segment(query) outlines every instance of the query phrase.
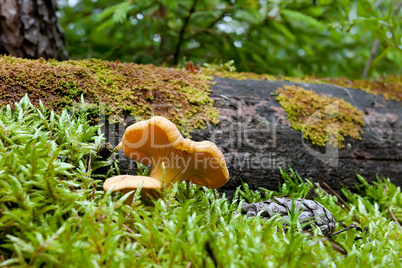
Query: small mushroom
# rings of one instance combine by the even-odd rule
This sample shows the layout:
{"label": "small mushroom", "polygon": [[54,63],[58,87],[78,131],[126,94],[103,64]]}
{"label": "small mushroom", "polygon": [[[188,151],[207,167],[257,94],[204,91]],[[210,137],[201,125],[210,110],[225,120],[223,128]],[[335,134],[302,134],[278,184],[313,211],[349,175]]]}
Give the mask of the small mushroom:
{"label": "small mushroom", "polygon": [[[208,141],[196,142],[183,138],[175,124],[163,117],[157,116],[148,120],[138,122],[127,128],[124,135],[121,143],[117,146],[117,150],[123,149],[126,156],[129,157],[142,164],[148,165],[152,164],[150,179],[165,183],[169,187],[171,183],[179,183],[184,180],[213,189],[219,188],[226,184],[228,180],[228,172],[223,154],[214,143]],[[104,182],[109,186],[109,180],[115,180],[113,176]],[[127,176],[127,179],[134,179],[139,176]]]}
{"label": "small mushroom", "polygon": [[[131,191],[136,190],[141,186],[141,196],[144,201],[149,201],[149,197],[154,198],[159,196],[159,192],[157,190],[161,189],[162,185],[161,181],[145,176],[120,175],[119,176],[115,176],[108,179],[104,182],[103,187],[106,192],[113,187],[113,192],[122,190],[123,194],[126,194]],[[131,204],[133,199],[134,194],[130,196],[125,202],[127,204]]]}

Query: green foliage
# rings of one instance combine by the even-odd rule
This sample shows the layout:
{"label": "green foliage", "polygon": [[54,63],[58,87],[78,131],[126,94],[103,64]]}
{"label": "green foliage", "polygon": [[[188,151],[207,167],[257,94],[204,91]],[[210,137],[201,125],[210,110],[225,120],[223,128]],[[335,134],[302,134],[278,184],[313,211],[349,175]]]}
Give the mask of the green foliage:
{"label": "green foliage", "polygon": [[307,179],[303,179],[289,167],[289,172],[290,174],[284,170],[280,168],[279,169],[281,176],[284,181],[278,185],[278,191],[280,195],[291,195],[293,199],[294,198],[305,198],[308,193],[313,186],[313,184]]}
{"label": "green foliage", "polygon": [[[372,199],[369,199],[347,192],[352,212],[345,211],[335,204],[336,197],[328,196],[317,190],[317,200],[331,211],[337,220],[341,220],[347,224],[352,223],[354,213],[360,219],[361,227],[368,227],[368,231],[350,230],[335,237],[336,241],[344,246],[349,253],[345,256],[319,242],[318,229],[314,230],[313,238],[298,231],[297,212],[291,210],[289,223],[285,227],[278,217],[265,222],[258,217],[248,218],[239,212],[243,200],[261,201],[265,198],[250,189],[237,191],[233,200],[229,201],[224,195],[218,199],[212,190],[192,185],[188,189],[184,183],[165,190],[161,198],[154,201],[153,206],[145,206],[140,201],[140,192],[136,191],[131,208],[123,203],[129,194],[123,196],[119,193],[104,192],[101,186],[102,181],[93,179],[89,162],[92,154],[94,160],[96,147],[102,140],[97,127],[89,126],[86,109],[79,109],[72,113],[64,112],[59,116],[41,107],[36,110],[25,96],[12,112],[10,108],[0,110],[0,239],[1,266],[102,267],[182,267],[190,265],[194,267],[214,267],[214,258],[218,267],[298,267],[302,264],[306,267],[351,267],[398,266],[402,258],[401,230],[387,216],[382,207],[374,202],[387,196],[391,206],[397,206],[401,196],[400,189],[387,182],[380,181],[374,186],[367,185],[360,189]],[[291,194],[297,197],[304,196],[312,184],[303,180],[293,171],[288,174],[282,170],[285,186],[278,192],[266,191],[266,195]],[[384,194],[377,192],[373,187],[383,188]]]}
{"label": "green foliage", "polygon": [[361,77],[366,63],[370,59],[372,47],[377,38],[380,45],[368,72],[373,76],[396,73],[402,69],[402,18],[401,6],[397,1],[389,0],[379,1],[371,0],[355,1],[343,0],[259,1],[255,0],[239,1],[207,0],[164,1],[146,0],[131,1],[103,0],[98,1],[82,0],[70,7],[67,0],[58,0],[61,13],[60,23],[66,32],[68,49],[71,57],[76,58],[94,57],[104,59],[170,65],[180,63],[186,59],[198,63],[210,63],[217,59],[223,62],[234,60],[237,70],[278,75],[299,76],[306,74],[316,74],[320,76],[338,76]]}
{"label": "green foliage", "polygon": [[136,161],[137,169],[137,175],[144,176],[149,176],[151,172],[151,170],[147,168],[148,167],[144,165],[137,162]]}
{"label": "green foliage", "polygon": [[[69,112],[65,110],[59,115],[45,109],[40,101],[39,108],[34,108],[26,95],[20,102],[15,104],[13,112],[10,107],[0,109],[0,216],[0,241],[12,241],[16,244],[2,243],[0,253],[7,256],[12,252],[18,252],[20,257],[24,256],[31,259],[31,264],[39,257],[44,261],[55,261],[54,257],[45,253],[48,244],[52,244],[73,219],[81,213],[79,207],[76,202],[83,202],[88,198],[94,198],[93,194],[98,181],[91,178],[91,172],[98,168],[106,165],[97,161],[96,150],[102,139],[98,134],[98,126],[91,126],[87,117],[88,113],[84,104]],[[92,169],[88,165],[91,161]]]}
{"label": "green foliage", "polygon": [[[359,184],[356,184],[355,186],[357,190],[364,198],[364,202],[372,204],[379,207],[379,211],[380,211],[385,215],[389,215],[392,210],[398,220],[398,221],[402,223],[402,196],[400,193],[400,188],[395,186],[389,179],[381,179],[377,178],[377,181],[370,184],[362,177],[359,175],[357,175],[357,179],[359,180]],[[347,189],[343,189],[344,195],[350,200],[355,200],[355,196],[351,195]]]}

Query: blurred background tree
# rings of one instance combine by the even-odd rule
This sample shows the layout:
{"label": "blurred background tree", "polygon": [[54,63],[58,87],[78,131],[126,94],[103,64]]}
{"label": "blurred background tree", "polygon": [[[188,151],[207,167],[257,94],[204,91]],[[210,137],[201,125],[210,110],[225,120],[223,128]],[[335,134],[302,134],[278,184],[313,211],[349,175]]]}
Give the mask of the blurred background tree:
{"label": "blurred background tree", "polygon": [[258,0],[184,0],[180,1],[164,0],[128,0],[124,1],[112,0],[58,0],[60,12],[60,22],[66,33],[67,49],[70,57],[75,59],[95,57],[103,59],[171,66],[181,64],[185,61],[191,60],[196,63],[226,62],[234,59],[236,70],[241,71],[297,76],[315,74],[320,77],[348,76],[354,78],[365,76],[373,77],[390,74],[401,74],[402,66],[402,4],[394,0],[274,0],[270,1]]}
{"label": "blurred background tree", "polygon": [[55,58],[59,60],[64,60],[68,58],[65,48],[64,34],[61,32],[57,22],[58,20],[56,13],[56,0],[29,1],[11,0],[0,0],[0,55],[7,54],[20,57],[36,59],[42,57],[46,59],[51,58]]}

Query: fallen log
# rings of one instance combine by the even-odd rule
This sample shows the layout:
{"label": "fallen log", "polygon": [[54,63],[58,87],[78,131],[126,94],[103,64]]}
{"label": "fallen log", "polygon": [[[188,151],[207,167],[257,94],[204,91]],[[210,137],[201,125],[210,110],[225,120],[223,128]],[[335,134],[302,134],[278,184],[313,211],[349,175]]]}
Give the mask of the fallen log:
{"label": "fallen log", "polygon": [[[110,62],[93,59],[89,60],[59,62],[38,60],[29,60],[0,55],[0,108],[10,104],[11,109],[27,93],[35,106],[41,98],[44,106],[58,112],[64,108],[79,104],[82,95],[91,106],[110,113],[108,118],[120,119],[120,123],[114,124],[103,118],[103,131],[113,147],[119,143],[126,128],[138,119],[148,119],[152,114],[164,116],[171,120],[182,130],[195,128],[191,138],[196,141],[207,140],[213,141],[224,153],[230,175],[229,183],[221,189],[229,193],[244,181],[252,188],[262,187],[274,190],[282,180],[277,169],[290,167],[304,178],[309,178],[315,182],[325,182],[336,191],[343,185],[350,187],[357,182],[355,174],[360,174],[369,181],[375,180],[377,176],[390,178],[395,185],[402,186],[402,136],[401,77],[393,77],[379,81],[327,80],[340,85],[370,87],[375,94],[360,90],[322,83],[324,79],[308,78],[312,83],[281,81],[285,78],[251,74],[229,73],[231,77],[247,77],[260,80],[237,80],[215,77],[213,86],[208,84],[208,77],[195,73],[175,69],[130,63]],[[121,174],[136,174],[136,165],[119,153]],[[296,121],[295,113],[301,113],[318,105],[324,106],[324,114],[313,113],[301,118],[305,122]],[[299,100],[291,110],[285,105],[289,98],[290,89],[299,94]],[[328,125],[320,124],[314,125],[314,121],[324,120],[330,118]],[[337,136],[337,129],[343,129],[349,137]],[[118,118],[123,113],[136,115],[131,117]],[[331,139],[326,140],[326,132],[329,128]],[[196,129],[206,123],[206,129]],[[277,96],[279,88],[286,89]],[[322,136],[311,135],[313,130]],[[297,81],[306,81],[302,79],[288,78]],[[322,95],[330,96],[329,102]],[[307,95],[312,102],[306,103]],[[95,108],[94,117],[99,116]],[[395,99],[386,100],[383,96]],[[304,105],[300,111],[299,103]],[[302,127],[307,124],[308,131]],[[202,69],[207,75],[208,69]]]}
{"label": "fallen log", "polygon": [[[215,142],[225,155],[230,177],[228,184],[221,189],[231,194],[244,180],[253,189],[260,187],[271,189],[276,189],[281,180],[278,168],[285,168],[290,167],[304,178],[308,178],[315,182],[325,182],[335,190],[339,190],[341,186],[353,187],[354,183],[358,183],[355,174],[360,174],[369,181],[375,180],[377,176],[388,178],[398,186],[402,186],[402,110],[401,103],[395,100],[386,100],[382,95],[374,95],[364,91],[325,84],[292,83],[287,81],[237,80],[215,77],[210,96],[214,101],[214,105],[220,113],[220,123],[216,125],[210,125],[205,129],[196,129],[192,134],[192,139],[197,141],[208,140]],[[276,91],[285,85],[297,85],[306,89],[311,89],[320,94],[340,98],[356,107],[364,113],[364,125],[360,141],[346,136],[343,148],[334,147],[327,143],[325,147],[314,145],[308,140],[303,138],[303,133],[292,128],[291,124],[285,111],[276,98]],[[112,144],[116,145],[121,138],[125,128],[123,124],[110,125],[106,123],[105,132]],[[120,169],[122,173],[135,173],[135,164],[131,162],[120,153],[119,158],[121,162]],[[135,121],[126,120],[127,126]]]}

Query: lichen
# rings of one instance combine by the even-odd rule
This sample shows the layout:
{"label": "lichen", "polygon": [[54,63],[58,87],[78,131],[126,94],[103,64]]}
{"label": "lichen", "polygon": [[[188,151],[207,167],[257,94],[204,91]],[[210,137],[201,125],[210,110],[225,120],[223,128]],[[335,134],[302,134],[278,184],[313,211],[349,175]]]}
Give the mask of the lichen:
{"label": "lichen", "polygon": [[53,60],[48,61],[23,59],[9,56],[0,56],[0,106],[11,105],[11,107],[27,93],[36,106],[41,99],[45,107],[59,111],[66,107],[72,106],[79,103],[82,94],[87,103],[96,105],[110,118],[116,118],[120,115],[132,115],[138,120],[149,118],[152,114],[163,116],[180,125],[183,131],[191,132],[193,128],[204,128],[207,121],[216,125],[219,121],[219,114],[213,106],[213,102],[209,97],[210,78],[202,74],[194,74],[168,68],[157,67],[153,65],[141,65],[130,63],[111,62],[94,59],[61,62]]}
{"label": "lichen", "polygon": [[327,142],[332,146],[342,148],[344,147],[344,137],[348,136],[357,139],[361,139],[360,134],[363,133],[361,126],[364,126],[363,117],[363,113],[355,107],[342,99],[334,97],[321,96],[312,90],[306,90],[294,85],[289,86],[284,86],[276,91],[279,95],[276,98],[285,110],[290,121],[294,129],[302,131],[304,138],[309,140],[314,144],[320,146],[325,146]]}

